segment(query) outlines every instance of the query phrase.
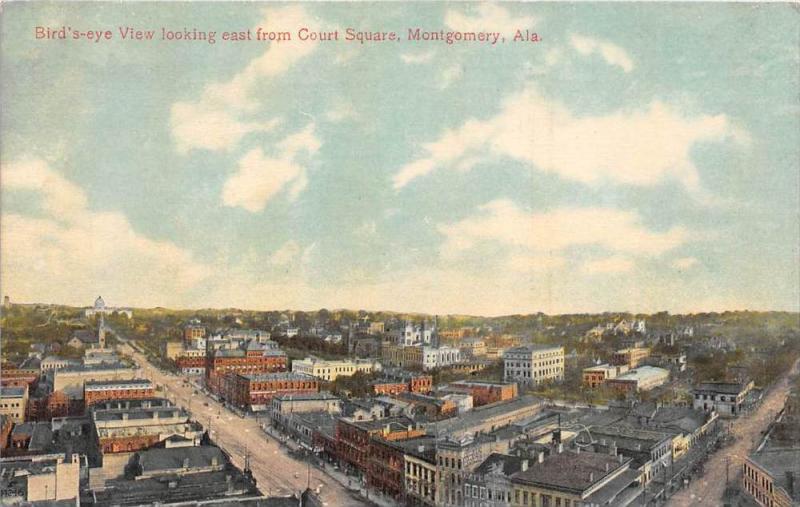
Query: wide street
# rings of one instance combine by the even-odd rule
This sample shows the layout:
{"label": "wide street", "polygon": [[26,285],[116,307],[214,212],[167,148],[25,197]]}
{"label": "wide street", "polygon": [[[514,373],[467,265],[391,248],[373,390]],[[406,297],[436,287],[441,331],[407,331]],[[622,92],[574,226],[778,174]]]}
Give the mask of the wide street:
{"label": "wide street", "polygon": [[130,355],[141,369],[141,374],[165,388],[165,397],[188,409],[199,422],[209,429],[212,439],[221,447],[230,454],[235,465],[243,469],[245,456],[249,455],[250,465],[259,488],[266,495],[286,495],[304,490],[308,484],[313,490],[318,488],[324,505],[334,506],[367,505],[344,487],[312,466],[288,456],[283,448],[271,438],[264,434],[255,418],[241,417],[190,384],[184,384],[184,377],[164,373],[154,366],[140,353],[125,343],[121,345],[126,355]]}
{"label": "wide street", "polygon": [[[756,411],[749,413],[734,421],[731,426],[731,431],[735,438],[734,443],[711,455],[706,463],[704,475],[692,481],[687,488],[680,491],[671,497],[667,505],[673,507],[708,505],[722,505],[724,492],[726,488],[726,475],[732,483],[737,480],[744,459],[758,444],[762,437],[762,433],[782,408],[790,386],[788,373],[771,389]],[[794,364],[792,371],[797,373],[800,360]]]}

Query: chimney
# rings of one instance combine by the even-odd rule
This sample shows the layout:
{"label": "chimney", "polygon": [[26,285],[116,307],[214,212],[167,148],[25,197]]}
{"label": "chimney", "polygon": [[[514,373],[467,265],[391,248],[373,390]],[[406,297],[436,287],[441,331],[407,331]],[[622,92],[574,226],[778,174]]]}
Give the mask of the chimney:
{"label": "chimney", "polygon": [[605,472],[608,473],[609,471],[609,464],[607,461],[605,464]]}
{"label": "chimney", "polygon": [[538,455],[538,463],[543,463],[544,459],[544,452],[539,452]]}
{"label": "chimney", "polygon": [[624,458],[622,454],[617,454],[619,463],[623,463]]}
{"label": "chimney", "polygon": [[575,452],[576,454],[580,454],[581,450],[581,447],[577,445],[575,447]]}
{"label": "chimney", "polygon": [[592,483],[594,482],[594,473],[592,472],[590,472],[589,477],[589,482]]}
{"label": "chimney", "polygon": [[563,451],[563,443],[559,443],[557,449],[557,451],[560,455]]}
{"label": "chimney", "polygon": [[217,467],[218,465],[218,458],[215,456],[214,455],[211,459],[211,466],[213,467]]}
{"label": "chimney", "polygon": [[521,463],[521,471],[527,471],[528,467],[528,459],[524,459]]}
{"label": "chimney", "polygon": [[189,467],[189,458],[184,458],[183,461],[183,467],[184,469],[188,469]]}

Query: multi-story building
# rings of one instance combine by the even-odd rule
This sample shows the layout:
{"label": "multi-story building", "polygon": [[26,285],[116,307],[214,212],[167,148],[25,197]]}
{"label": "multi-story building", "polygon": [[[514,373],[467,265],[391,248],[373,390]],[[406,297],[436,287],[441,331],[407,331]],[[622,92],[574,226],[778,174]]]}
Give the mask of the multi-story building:
{"label": "multi-story building", "polygon": [[187,375],[204,375],[206,370],[206,365],[207,361],[204,353],[200,356],[192,356],[186,355],[179,357],[175,360],[176,365],[182,374]]}
{"label": "multi-story building", "polygon": [[373,437],[379,437],[388,441],[400,440],[422,436],[425,432],[415,424],[413,420],[405,417],[394,417],[366,420],[358,420],[348,417],[338,419],[336,429],[337,455],[340,464],[364,476],[368,473],[371,441]]}
{"label": "multi-story building", "polygon": [[421,365],[424,370],[428,370],[445,367],[456,364],[461,361],[461,352],[458,348],[446,346],[434,347],[422,346],[422,363]]}
{"label": "multi-story building", "polygon": [[3,493],[3,505],[80,505],[79,498],[81,456],[75,453],[68,456],[64,454],[31,455],[23,457],[5,457],[0,460],[0,468],[2,472],[0,479],[0,488]]}
{"label": "multi-story building", "polygon": [[28,389],[26,385],[25,387],[0,387],[0,414],[6,417],[15,423],[21,423],[25,421],[26,409],[28,401]]}
{"label": "multi-story building", "polygon": [[207,331],[206,327],[199,324],[194,323],[190,323],[184,327],[184,334],[183,332],[184,341],[187,345],[197,341],[196,340],[202,339],[206,337]]}
{"label": "multi-story building", "polygon": [[87,408],[104,401],[123,399],[142,399],[153,398],[155,395],[155,386],[149,379],[133,379],[130,380],[87,381],[84,385],[84,403]]}
{"label": "multi-story building", "polygon": [[343,360],[325,360],[312,356],[300,360],[292,361],[291,367],[293,372],[312,376],[329,382],[334,381],[340,376],[351,376],[357,372],[368,374],[382,370],[379,362],[367,359]]}
{"label": "multi-story building", "polygon": [[373,394],[378,395],[397,395],[397,394],[410,391],[407,383],[400,381],[392,380],[383,378],[385,379],[378,379],[371,382],[372,390]]}
{"label": "multi-story building", "polygon": [[271,411],[273,418],[277,414],[284,414],[306,412],[324,412],[332,414],[339,414],[342,410],[342,400],[329,392],[321,391],[323,392],[316,392],[297,394],[282,394],[274,396],[271,401]]}
{"label": "multi-story building", "polygon": [[504,364],[504,378],[507,382],[512,380],[524,384],[539,384],[545,381],[561,381],[564,377],[564,348],[560,346],[538,345],[527,345],[507,350],[503,356]]}
{"label": "multi-story building", "polygon": [[704,382],[700,384],[693,389],[693,407],[697,410],[710,411],[714,410],[722,417],[737,417],[746,406],[746,401],[748,393],[753,389],[754,384],[751,380],[750,382]]}
{"label": "multi-story building", "polygon": [[250,343],[244,348],[210,350],[206,360],[205,380],[208,388],[219,395],[225,396],[222,380],[224,376],[231,374],[254,375],[281,372],[286,372],[288,359],[285,353],[279,349],[263,348],[258,343]]}
{"label": "multi-story building", "polygon": [[616,507],[625,507],[632,504],[643,490],[638,483],[639,473],[629,468],[630,459],[618,456],[595,452],[562,450],[548,454],[539,453],[533,463],[529,464],[526,470],[516,473],[511,479],[513,486],[512,506],[580,507],[586,505],[612,505]]}
{"label": "multi-story building", "polygon": [[278,373],[244,374],[227,374],[226,398],[240,408],[253,411],[265,410],[271,406],[272,400],[275,396],[290,394],[297,395],[309,393],[315,393],[319,391],[320,383],[318,379],[307,375],[291,372],[282,372]]}
{"label": "multi-story building", "polygon": [[469,337],[471,338],[466,338],[456,344],[461,352],[462,356],[467,357],[481,357],[487,355],[487,347],[485,342],[483,339],[476,337]]}
{"label": "multi-story building", "polygon": [[497,382],[460,380],[462,381],[452,382],[443,390],[449,392],[457,392],[471,394],[473,401],[473,406],[477,407],[497,402],[510,400],[517,397],[518,393],[518,386],[516,382]]}
{"label": "multi-story building", "polygon": [[614,455],[618,454],[631,459],[630,467],[640,472],[640,479],[644,485],[655,479],[663,480],[663,475],[667,474],[673,462],[673,438],[671,434],[664,432],[622,426],[591,427],[590,433],[581,433],[576,437],[576,441],[596,452]]}
{"label": "multi-story building", "polygon": [[650,348],[644,347],[631,347],[629,348],[621,349],[613,353],[611,362],[615,365],[626,365],[631,369],[637,368],[650,354]]}
{"label": "multi-story building", "polygon": [[530,460],[526,457],[509,455],[497,453],[493,453],[486,458],[474,471],[466,475],[464,481],[464,507],[510,507],[514,489],[510,477],[519,472],[527,470]]}
{"label": "multi-story building", "polygon": [[604,384],[607,380],[616,378],[618,376],[628,371],[628,365],[617,365],[602,364],[582,369],[583,385],[592,389],[596,388]]}
{"label": "multi-story building", "polygon": [[800,448],[794,447],[792,448],[767,448],[747,456],[743,465],[742,482],[743,488],[761,507],[788,507],[800,505],[800,486],[796,482],[800,473]]}
{"label": "multi-story building", "polygon": [[670,371],[662,368],[647,366],[642,366],[631,370],[615,378],[606,381],[606,385],[619,391],[629,393],[649,390],[669,382]]}
{"label": "multi-story building", "polygon": [[437,469],[436,474],[436,485],[437,505],[449,507],[454,506],[464,506],[464,488],[466,478],[490,453],[502,451],[495,437],[484,433],[466,434],[458,436],[447,436],[438,440],[436,446]]}
{"label": "multi-story building", "polygon": [[405,383],[408,387],[407,391],[417,393],[425,394],[430,393],[433,389],[433,378],[430,374],[412,372],[396,369],[387,369],[382,372],[383,377],[389,381],[400,382]]}
{"label": "multi-story building", "polygon": [[434,507],[436,503],[436,475],[437,471],[436,460],[436,440],[432,437],[420,437],[420,438],[408,440],[409,445],[404,446],[405,484],[405,505],[416,507]]}
{"label": "multi-story building", "polygon": [[432,437],[425,437],[423,429],[415,429],[404,434],[405,438],[399,439],[387,439],[375,434],[370,440],[366,478],[367,482],[367,487],[379,492],[397,502],[404,504],[405,482],[405,455],[408,447],[412,448],[436,440]]}

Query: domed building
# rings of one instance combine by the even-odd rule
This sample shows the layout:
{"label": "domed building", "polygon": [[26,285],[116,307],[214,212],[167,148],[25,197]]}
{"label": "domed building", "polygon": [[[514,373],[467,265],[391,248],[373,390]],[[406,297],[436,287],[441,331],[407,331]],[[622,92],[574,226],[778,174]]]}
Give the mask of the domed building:
{"label": "domed building", "polygon": [[105,302],[102,296],[98,296],[94,302],[93,307],[85,309],[85,317],[91,317],[99,315],[110,315],[114,313],[123,314],[130,318],[133,316],[131,308],[123,308],[107,307]]}

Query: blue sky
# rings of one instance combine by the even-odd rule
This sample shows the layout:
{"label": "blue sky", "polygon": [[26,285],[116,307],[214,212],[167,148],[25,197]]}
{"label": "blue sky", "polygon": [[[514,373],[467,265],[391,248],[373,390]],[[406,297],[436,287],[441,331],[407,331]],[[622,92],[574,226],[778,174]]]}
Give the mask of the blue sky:
{"label": "blue sky", "polygon": [[[749,308],[799,310],[800,127],[797,14],[789,5],[697,4],[230,4],[51,4],[5,3],[2,21],[2,286],[12,300],[87,304],[99,293],[112,305],[273,309],[355,308],[481,314],[623,310],[679,312]],[[160,29],[242,30],[259,28],[291,31],[295,41],[278,43],[135,42],[120,40],[117,26]],[[371,44],[299,42],[295,34],[301,28],[397,31],[401,41]],[[501,32],[507,41],[498,45],[406,41],[407,28]],[[34,39],[34,26],[114,30],[112,41],[44,41]],[[536,31],[543,39],[540,43],[510,42],[516,29]]]}

